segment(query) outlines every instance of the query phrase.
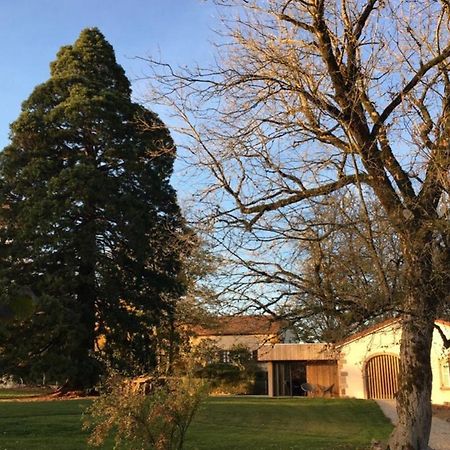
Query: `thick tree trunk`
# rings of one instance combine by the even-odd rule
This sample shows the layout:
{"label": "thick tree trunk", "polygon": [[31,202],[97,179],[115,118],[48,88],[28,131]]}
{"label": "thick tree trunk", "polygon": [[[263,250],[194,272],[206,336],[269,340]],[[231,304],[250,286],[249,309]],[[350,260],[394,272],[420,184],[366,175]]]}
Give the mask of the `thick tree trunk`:
{"label": "thick tree trunk", "polygon": [[402,318],[402,334],[400,354],[399,390],[397,394],[397,402],[398,424],[389,439],[388,450],[427,450],[431,426],[432,411],[431,403],[432,375],[430,357],[433,333],[439,300],[438,295],[434,288],[433,277],[433,261],[430,243],[416,243],[415,249],[421,249],[415,255],[407,254],[407,266],[405,284],[405,296],[403,304],[404,312]]}
{"label": "thick tree trunk", "polygon": [[85,276],[86,280],[81,282],[77,292],[78,296],[80,319],[80,323],[78,327],[77,347],[74,352],[73,357],[73,363],[77,366],[68,385],[71,390],[77,390],[90,388],[96,383],[98,376],[98,363],[94,360],[95,332],[95,306],[96,292],[94,283],[88,281],[89,278],[94,279],[93,272],[89,273],[83,273],[83,267],[80,271],[80,276]]}
{"label": "thick tree trunk", "polygon": [[77,327],[78,336],[76,338],[76,342],[73,355],[72,354],[73,362],[76,366],[69,381],[68,385],[70,389],[75,390],[90,388],[95,384],[98,378],[99,363],[94,360],[95,340],[95,326],[96,322],[95,311],[95,307],[97,296],[95,266],[96,249],[95,210],[92,200],[88,199],[86,205],[82,236],[78,244],[78,250],[80,257],[80,264],[78,269],[77,286],[76,290],[77,298],[77,303],[76,308],[79,315],[80,322]]}
{"label": "thick tree trunk", "polygon": [[431,426],[431,398],[432,376],[430,361],[430,352],[432,340],[434,315],[427,315],[418,319],[410,316],[404,320],[401,345],[399,391],[397,395],[397,411],[399,419],[398,424],[390,437],[388,450],[427,450]]}

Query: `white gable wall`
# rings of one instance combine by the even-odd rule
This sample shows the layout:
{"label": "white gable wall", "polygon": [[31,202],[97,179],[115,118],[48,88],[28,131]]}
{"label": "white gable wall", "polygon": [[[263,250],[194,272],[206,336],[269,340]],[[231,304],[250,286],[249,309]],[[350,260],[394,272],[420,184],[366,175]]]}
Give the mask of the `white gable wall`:
{"label": "white gable wall", "polygon": [[363,376],[364,363],[371,357],[382,353],[399,354],[401,331],[398,323],[393,323],[373,333],[362,336],[346,343],[341,347],[340,368],[340,395],[345,396],[359,398],[366,398]]}
{"label": "white gable wall", "polygon": [[[437,330],[435,330],[433,334],[433,341],[431,355],[431,359],[433,378],[432,403],[437,404],[441,404],[450,403],[450,373],[448,365],[449,350],[444,348],[442,339]],[[444,333],[450,340],[450,325],[437,321],[437,323],[444,332]]]}
{"label": "white gable wall", "polygon": [[[369,334],[358,337],[342,345],[339,364],[340,382],[340,396],[363,398],[367,397],[363,378],[364,364],[370,357],[381,354],[393,354],[398,356],[400,352],[400,345],[401,331],[400,324],[394,322]],[[431,360],[433,375],[432,403],[437,404],[450,403],[450,372],[448,368],[448,350],[444,350],[441,338],[436,329],[433,336],[433,343],[431,355]],[[449,339],[450,337],[450,327],[446,324],[437,322]]]}

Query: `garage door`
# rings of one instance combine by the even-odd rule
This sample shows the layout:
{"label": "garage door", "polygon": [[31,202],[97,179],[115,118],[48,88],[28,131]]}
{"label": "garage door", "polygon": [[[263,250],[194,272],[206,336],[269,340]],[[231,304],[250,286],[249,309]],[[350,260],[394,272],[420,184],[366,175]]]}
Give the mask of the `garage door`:
{"label": "garage door", "polygon": [[378,355],[371,358],[366,362],[365,371],[365,375],[367,398],[372,399],[393,399],[398,389],[399,358],[394,355]]}

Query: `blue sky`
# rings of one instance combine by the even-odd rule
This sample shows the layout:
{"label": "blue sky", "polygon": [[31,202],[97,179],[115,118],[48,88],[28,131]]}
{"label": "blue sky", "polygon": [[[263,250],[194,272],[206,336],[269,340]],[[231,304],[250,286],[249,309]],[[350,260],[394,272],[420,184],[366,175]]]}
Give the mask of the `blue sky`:
{"label": "blue sky", "polygon": [[[197,62],[204,64],[212,58],[213,48],[209,42],[215,38],[212,30],[216,23],[214,6],[207,2],[199,0],[11,0],[0,0],[0,52],[2,63],[0,73],[0,150],[8,143],[9,125],[19,115],[21,102],[27,98],[36,85],[49,79],[49,63],[54,60],[59,47],[73,43],[83,28],[97,26],[115,49],[118,61],[125,69],[130,80],[140,77],[146,72],[145,63],[132,58],[137,56],[160,55],[162,59],[176,65],[187,65]],[[137,94],[142,90],[140,85]]]}

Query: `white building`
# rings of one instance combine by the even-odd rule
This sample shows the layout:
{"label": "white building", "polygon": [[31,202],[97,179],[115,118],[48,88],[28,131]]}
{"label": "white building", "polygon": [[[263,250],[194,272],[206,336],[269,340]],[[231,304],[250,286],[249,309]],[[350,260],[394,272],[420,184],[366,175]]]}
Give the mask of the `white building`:
{"label": "white building", "polygon": [[[300,386],[308,382],[310,388],[316,388],[315,395],[329,394],[342,397],[365,398],[394,398],[397,388],[397,382],[401,333],[400,321],[390,319],[352,336],[338,344],[283,344],[267,345],[259,350],[258,360],[268,362],[268,375],[269,395],[306,395]],[[432,400],[434,404],[450,404],[450,388],[449,349],[445,349],[440,333],[436,329],[433,336],[431,359],[433,375]],[[439,320],[435,323],[440,327],[446,336],[450,338],[450,323]]]}

